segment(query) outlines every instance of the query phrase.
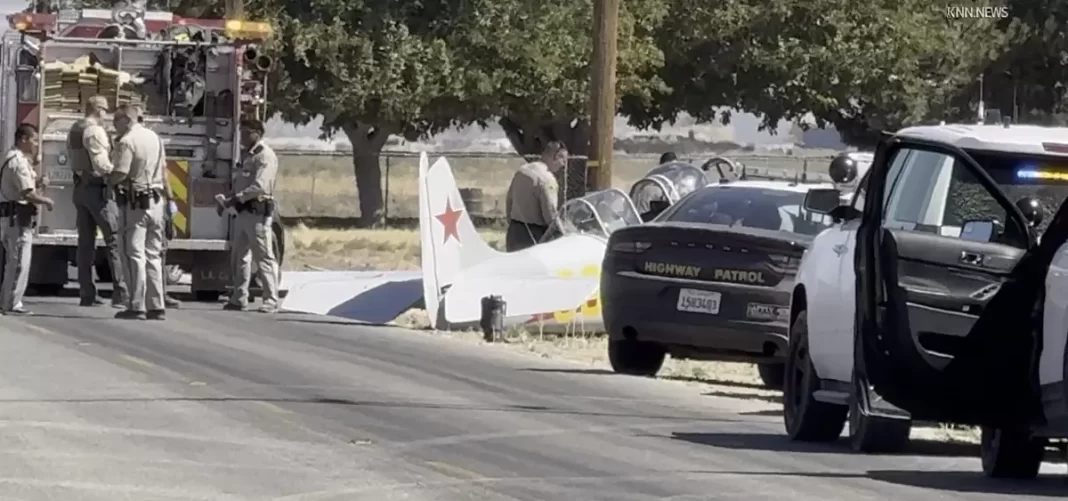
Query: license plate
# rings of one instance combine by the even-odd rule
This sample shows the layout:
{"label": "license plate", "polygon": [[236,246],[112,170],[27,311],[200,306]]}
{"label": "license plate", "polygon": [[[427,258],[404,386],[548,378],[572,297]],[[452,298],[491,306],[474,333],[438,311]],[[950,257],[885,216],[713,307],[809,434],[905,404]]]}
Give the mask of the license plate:
{"label": "license plate", "polygon": [[68,166],[63,168],[50,168],[45,171],[45,176],[48,177],[50,183],[55,184],[69,184],[73,183],[73,172]]}
{"label": "license plate", "polygon": [[714,315],[719,313],[720,307],[721,293],[690,289],[680,289],[677,305],[677,311],[700,313]]}

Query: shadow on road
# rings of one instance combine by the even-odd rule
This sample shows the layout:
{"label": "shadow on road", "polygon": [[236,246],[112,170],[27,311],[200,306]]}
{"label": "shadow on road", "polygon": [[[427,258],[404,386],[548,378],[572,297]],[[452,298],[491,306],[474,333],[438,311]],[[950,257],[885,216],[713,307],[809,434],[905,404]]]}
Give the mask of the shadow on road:
{"label": "shadow on road", "polygon": [[962,493],[1007,494],[1026,496],[1041,496],[1064,497],[1067,485],[1063,477],[1052,475],[1044,475],[1035,480],[1027,481],[991,479],[984,477],[980,471],[881,470],[870,470],[863,473],[831,472],[741,471],[710,471],[692,472],[696,475],[738,475],[754,477],[793,477],[839,479],[868,479],[897,485]]}
{"label": "shadow on road", "polygon": [[[766,389],[763,385],[757,384],[734,381],[720,380],[712,378],[703,378],[679,376],[660,376],[655,379],[659,379],[675,381],[692,382],[726,387],[750,389]],[[627,377],[642,377],[620,374],[610,370],[594,368],[585,369],[563,368],[524,368],[516,370],[526,372],[553,373],[614,376]],[[733,394],[724,392],[723,396],[735,398],[745,398],[749,395],[743,394]]]}
{"label": "shadow on road", "polygon": [[1064,497],[1068,492],[1068,484],[1062,476],[1042,475],[1035,481],[1017,481],[985,478],[980,471],[921,471],[899,470],[874,470],[868,472],[868,477],[874,480],[900,485],[966,493],[1003,494]]}
{"label": "shadow on road", "polygon": [[[824,454],[841,454],[849,451],[848,439],[843,438],[835,443],[825,444],[790,441],[785,435],[769,434],[723,433],[691,433],[677,432],[672,434],[673,439],[704,445],[731,449]],[[904,454],[910,455],[975,458],[979,456],[978,445],[913,439]]]}
{"label": "shadow on road", "polygon": [[775,394],[771,395],[751,393],[743,393],[723,391],[713,390],[702,394],[703,396],[707,396],[725,398],[760,401],[778,404],[782,404],[782,398],[781,394]]}
{"label": "shadow on road", "polygon": [[763,416],[780,417],[783,415],[783,411],[780,409],[766,409],[766,410],[743,412],[740,412],[739,415],[748,416]]}
{"label": "shadow on road", "polygon": [[46,399],[0,399],[0,406],[7,404],[41,404],[48,403],[81,404],[148,403],[161,402],[234,403],[246,403],[250,402],[278,404],[305,405],[325,405],[349,407],[405,408],[450,411],[518,413],[533,413],[601,417],[636,418],[652,420],[718,422],[740,422],[735,419],[631,413],[601,412],[554,408],[534,405],[505,405],[493,407],[486,406],[423,402],[399,402],[356,400],[323,397],[315,398],[263,398],[241,397],[135,397],[131,398]]}

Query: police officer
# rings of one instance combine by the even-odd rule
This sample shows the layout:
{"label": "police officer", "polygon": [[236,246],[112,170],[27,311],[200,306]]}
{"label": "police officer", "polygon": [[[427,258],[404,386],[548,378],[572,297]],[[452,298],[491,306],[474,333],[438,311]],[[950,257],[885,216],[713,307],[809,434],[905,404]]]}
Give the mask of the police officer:
{"label": "police officer", "polygon": [[540,160],[523,165],[513,177],[506,197],[506,214],[509,219],[509,224],[506,234],[506,251],[512,252],[531,247],[537,243],[557,218],[558,183],[554,174],[566,165],[568,158],[568,150],[562,142],[551,141],[544,148]]}
{"label": "police officer", "polygon": [[165,195],[165,153],[160,137],[137,121],[142,112],[136,105],[124,104],[117,109],[113,118],[115,127],[120,137],[116,145],[113,169],[107,181],[115,191],[116,201],[122,213],[119,227],[123,240],[122,251],[129,298],[125,310],[116,314],[116,318],[165,320],[163,261],[165,213],[167,201]]}
{"label": "police officer", "polygon": [[[170,241],[174,236],[173,216],[177,213],[177,207],[170,182],[164,182],[164,192],[167,203],[167,210],[165,211],[164,246],[161,255],[161,260],[164,266],[164,281],[163,281],[165,309],[180,308],[181,303],[178,299],[174,298],[168,290],[168,278],[166,266],[167,261],[166,256]],[[138,116],[138,124],[144,125],[143,116]],[[164,176],[166,180],[165,172]]]}
{"label": "police officer", "polygon": [[33,228],[36,222],[37,208],[35,204],[43,205],[50,211],[53,207],[53,201],[36,192],[36,178],[31,159],[35,159],[38,151],[38,133],[36,127],[30,124],[21,124],[15,132],[15,147],[7,153],[0,169],[0,234],[5,252],[4,274],[0,294],[0,304],[5,315],[29,315],[33,313],[24,308],[22,301],[28,282],[32,253]]}
{"label": "police officer", "polygon": [[246,151],[233,185],[235,193],[220,200],[219,211],[232,207],[237,211],[231,243],[231,271],[234,281],[231,296],[224,309],[229,310],[244,310],[247,306],[249,294],[251,257],[257,264],[259,282],[262,288],[263,303],[259,312],[273,313],[278,311],[278,269],[273,243],[272,220],[275,208],[274,193],[278,167],[278,162],[275,152],[263,142],[264,126],[259,120],[245,119],[241,125],[241,142]]}
{"label": "police officer", "polygon": [[112,169],[111,156],[111,141],[103,125],[103,120],[108,108],[107,98],[99,95],[88,98],[85,117],[75,123],[67,136],[67,155],[74,179],[73,201],[75,206],[78,235],[77,264],[80,293],[82,306],[93,306],[103,304],[98,298],[93,276],[95,256],[95,241],[98,228],[103,237],[107,259],[112,272],[113,284],[112,306],[121,307],[126,303],[127,292],[118,247],[118,208],[108,193],[105,178]]}

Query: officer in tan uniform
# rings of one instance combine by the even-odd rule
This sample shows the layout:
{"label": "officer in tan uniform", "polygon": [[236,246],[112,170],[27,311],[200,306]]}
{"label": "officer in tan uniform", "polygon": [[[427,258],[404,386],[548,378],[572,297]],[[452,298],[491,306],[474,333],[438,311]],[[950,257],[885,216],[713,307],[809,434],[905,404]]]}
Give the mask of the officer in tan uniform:
{"label": "officer in tan uniform", "polygon": [[275,204],[273,196],[278,168],[278,162],[275,152],[263,142],[264,126],[259,120],[243,120],[241,126],[241,140],[246,152],[233,185],[235,193],[227,197],[219,196],[219,211],[232,207],[237,211],[231,243],[231,271],[234,280],[232,294],[224,310],[242,310],[247,307],[251,275],[250,266],[253,259],[257,265],[259,282],[263,291],[263,302],[259,312],[273,313],[278,311],[278,267],[274,249],[272,226]]}
{"label": "officer in tan uniform", "polygon": [[[181,301],[173,297],[167,288],[168,284],[168,277],[166,265],[167,261],[166,256],[170,241],[174,236],[173,217],[178,211],[171,185],[164,171],[164,178],[168,181],[164,183],[164,193],[167,204],[167,208],[165,212],[165,217],[166,221],[165,228],[164,248],[161,254],[161,260],[164,265],[164,301],[166,309],[181,308]],[[138,118],[138,123],[144,125],[143,115]]]}
{"label": "officer in tan uniform", "polygon": [[552,141],[547,144],[542,153],[540,161],[531,162],[521,167],[513,177],[506,198],[506,214],[509,219],[509,224],[506,234],[506,251],[513,252],[527,248],[537,243],[557,218],[558,183],[554,174],[566,165],[568,158],[568,150],[562,142]]}
{"label": "officer in tan uniform", "polygon": [[36,188],[37,181],[31,159],[36,159],[38,148],[38,133],[35,126],[23,123],[17,129],[15,135],[15,147],[7,153],[0,169],[0,235],[5,253],[4,272],[0,293],[0,305],[5,315],[28,315],[33,314],[24,308],[22,301],[28,282],[32,253],[33,232],[36,222],[37,208],[35,204],[43,205],[51,211],[54,201],[37,193]]}
{"label": "officer in tan uniform", "polygon": [[105,97],[98,95],[88,98],[85,117],[74,124],[67,137],[67,155],[74,179],[73,201],[77,212],[78,246],[77,255],[78,279],[82,306],[93,306],[103,304],[98,297],[93,275],[95,256],[95,241],[98,228],[103,237],[107,259],[112,272],[113,289],[112,306],[121,307],[126,303],[127,292],[119,252],[117,235],[119,214],[118,208],[107,190],[106,177],[112,170],[111,156],[111,141],[103,123],[108,104]]}
{"label": "officer in tan uniform", "polygon": [[116,110],[113,120],[120,138],[116,144],[113,170],[108,177],[108,183],[115,192],[116,202],[121,211],[120,228],[125,275],[129,292],[129,299],[125,310],[116,314],[116,318],[165,320],[163,261],[165,212],[167,202],[165,194],[165,154],[162,142],[157,134],[139,123],[140,108],[125,103]]}

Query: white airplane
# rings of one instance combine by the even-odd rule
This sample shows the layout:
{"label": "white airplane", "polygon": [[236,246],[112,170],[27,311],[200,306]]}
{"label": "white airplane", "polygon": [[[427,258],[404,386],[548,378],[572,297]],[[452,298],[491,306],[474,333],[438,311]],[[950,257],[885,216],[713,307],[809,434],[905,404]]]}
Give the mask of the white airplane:
{"label": "white airplane", "polygon": [[439,158],[431,167],[425,153],[420,160],[419,198],[424,300],[433,329],[464,328],[478,325],[481,317],[481,298],[492,295],[500,296],[506,305],[505,326],[525,326],[545,332],[595,332],[603,330],[599,292],[600,271],[609,232],[642,221],[626,193],[615,189],[599,191],[566,202],[560,209],[564,228],[551,228],[546,236],[550,240],[520,251],[507,253],[491,248],[479,235],[462,201],[451,169],[444,158]]}
{"label": "white airplane", "polygon": [[[630,196],[617,189],[602,190],[565,202],[561,208],[563,228],[551,227],[540,244],[517,252],[505,253],[492,248],[481,238],[462,201],[451,169],[444,158],[440,158],[431,166],[425,153],[421,155],[419,187],[422,281],[425,303],[432,329],[452,329],[478,327],[482,314],[482,297],[499,295],[506,305],[505,326],[524,326],[544,332],[598,332],[604,329],[599,293],[600,273],[609,235],[618,228],[642,223],[643,219],[631,197],[642,207],[642,212],[662,210],[691,192],[708,184],[708,175],[689,163],[676,162],[655,167],[632,187]],[[726,179],[737,177],[745,167],[728,159],[717,157],[707,162],[718,169],[718,177]],[[757,175],[770,173],[754,169]]]}

